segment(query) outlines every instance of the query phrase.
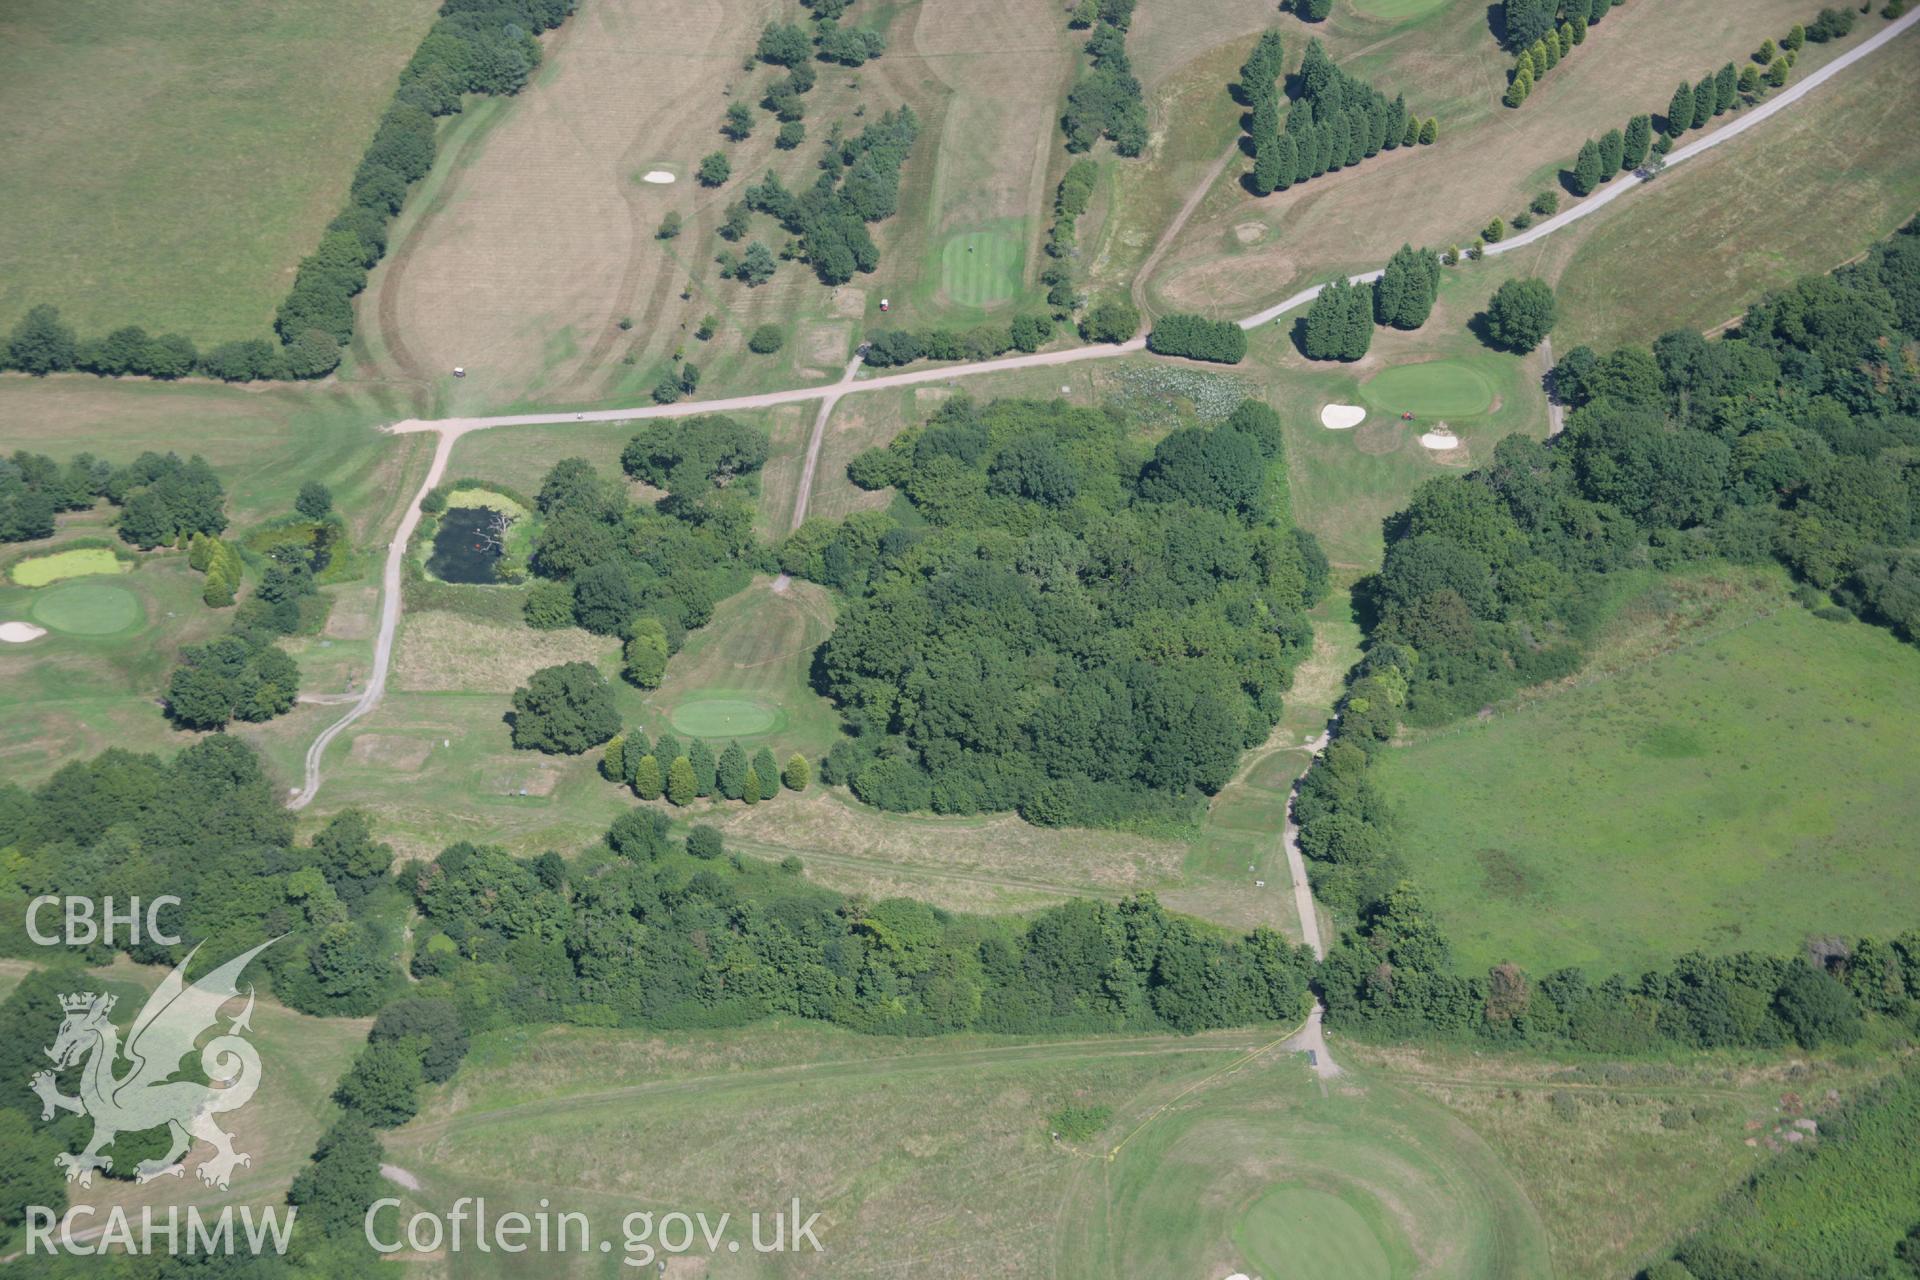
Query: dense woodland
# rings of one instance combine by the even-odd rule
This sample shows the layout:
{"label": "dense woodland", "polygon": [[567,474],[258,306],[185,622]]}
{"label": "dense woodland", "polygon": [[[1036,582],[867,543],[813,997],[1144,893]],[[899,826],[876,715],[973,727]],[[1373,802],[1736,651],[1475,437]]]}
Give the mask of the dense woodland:
{"label": "dense woodland", "polygon": [[1388,523],[1384,567],[1359,590],[1368,618],[1367,652],[1348,686],[1336,739],[1302,781],[1294,809],[1317,897],[1359,925],[1342,939],[1321,972],[1330,1023],[1392,1036],[1444,1033],[1628,1052],[1665,1043],[1702,1047],[1852,1041],[1870,1014],[1920,1027],[1920,935],[1832,942],[1816,957],[1685,956],[1667,971],[1595,981],[1576,969],[1537,977],[1506,965],[1474,978],[1455,973],[1446,942],[1403,877],[1397,824],[1368,767],[1403,724],[1442,724],[1532,683],[1577,671],[1619,572],[1713,558],[1736,563],[1785,562],[1810,603],[1880,621],[1913,640],[1920,615],[1915,543],[1920,540],[1920,383],[1913,355],[1920,332],[1920,239],[1904,233],[1832,276],[1808,278],[1755,304],[1735,331],[1713,343],[1685,330],[1602,356],[1584,347],[1568,352],[1553,373],[1555,392],[1572,406],[1564,431],[1547,443],[1515,435],[1498,444],[1489,468],[1426,483]]}
{"label": "dense woodland", "polygon": [[1865,1095],[1818,1119],[1818,1141],[1798,1143],[1769,1161],[1709,1213],[1707,1220],[1680,1245],[1675,1259],[1656,1264],[1645,1273],[1648,1280],[1904,1280],[1920,1274],[1920,1164],[1912,1157],[1920,1145],[1920,1068],[1908,1065]]}
{"label": "dense woodland", "polygon": [[131,463],[117,468],[88,454],[75,455],[64,467],[51,457],[18,451],[0,459],[0,542],[37,540],[53,536],[56,514],[91,509],[103,498],[121,510],[115,521],[121,540],[147,551],[197,534],[218,535],[227,528],[224,490],[209,464],[197,454],[185,461],[176,454],[143,453]]}
{"label": "dense woodland", "polygon": [[564,459],[550,470],[535,501],[541,519],[531,564],[538,580],[526,600],[526,620],[538,629],[577,625],[596,634],[629,636],[640,619],[657,620],[674,652],[689,632],[707,624],[715,603],[743,587],[758,557],[753,532],[755,475],[766,459],[765,435],[724,416],[701,416],[669,423],[636,436],[622,455],[626,474],[667,490],[666,497],[645,506],[629,501],[623,481],[599,474],[585,459]]}
{"label": "dense woodland", "polygon": [[930,421],[855,459],[849,474],[864,487],[898,486],[913,518],[869,512],[837,525],[809,521],[779,549],[781,568],[843,591],[850,600],[817,660],[817,683],[846,714],[849,734],[825,759],[821,776],[883,809],[968,813],[1013,809],[1037,824],[1110,825],[1185,821],[1225,781],[1241,752],[1266,738],[1310,633],[1302,613],[1326,587],[1326,560],[1288,517],[1279,420],[1265,405],[1247,402],[1219,427],[1184,426],[1148,450],[1117,412],[1024,401],[949,401]]}

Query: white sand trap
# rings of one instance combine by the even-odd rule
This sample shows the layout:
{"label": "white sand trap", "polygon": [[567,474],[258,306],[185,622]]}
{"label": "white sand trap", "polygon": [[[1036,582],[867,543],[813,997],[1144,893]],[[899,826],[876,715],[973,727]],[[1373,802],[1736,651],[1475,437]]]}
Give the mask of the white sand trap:
{"label": "white sand trap", "polygon": [[1460,444],[1459,438],[1443,425],[1436,430],[1422,434],[1419,438],[1419,443],[1425,448],[1435,451],[1455,450]]}
{"label": "white sand trap", "polygon": [[0,642],[17,643],[26,643],[46,635],[45,629],[25,622],[11,621],[0,624]]}
{"label": "white sand trap", "polygon": [[668,171],[655,169],[644,174],[642,179],[645,183],[660,185],[670,184],[676,181],[675,175]]}
{"label": "white sand trap", "polygon": [[1321,418],[1323,427],[1333,430],[1344,430],[1353,428],[1360,424],[1366,416],[1365,408],[1359,406],[1339,404],[1328,404],[1322,409]]}

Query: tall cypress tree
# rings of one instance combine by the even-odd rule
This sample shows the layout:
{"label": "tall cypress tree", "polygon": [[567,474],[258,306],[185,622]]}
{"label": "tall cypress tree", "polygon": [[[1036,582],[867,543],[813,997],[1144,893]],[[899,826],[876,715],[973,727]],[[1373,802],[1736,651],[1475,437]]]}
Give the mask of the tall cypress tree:
{"label": "tall cypress tree", "polygon": [[1406,132],[1407,112],[1403,93],[1397,96],[1388,109],[1387,125],[1383,147],[1388,150],[1397,149],[1402,143],[1403,136]]}
{"label": "tall cypress tree", "polygon": [[1275,189],[1284,191],[1294,183],[1298,163],[1294,137],[1282,132],[1272,140],[1271,149],[1274,159]]}
{"label": "tall cypress tree", "polygon": [[1349,144],[1345,162],[1350,166],[1359,164],[1368,154],[1366,148],[1370,125],[1369,117],[1365,114],[1356,112],[1348,114]]}
{"label": "tall cypress tree", "polygon": [[1401,145],[1406,146],[1414,146],[1419,139],[1421,128],[1419,121],[1410,116],[1407,121]]}
{"label": "tall cypress tree", "polygon": [[1364,357],[1369,349],[1374,327],[1373,308],[1373,288],[1370,283],[1351,286],[1347,298],[1344,325],[1344,348],[1342,359],[1355,362]]}
{"label": "tall cypress tree", "polygon": [[1645,160],[1650,148],[1652,139],[1651,121],[1649,115],[1641,114],[1630,118],[1624,137],[1622,168],[1637,169]]}
{"label": "tall cypress tree", "polygon": [[736,740],[731,741],[720,756],[717,767],[717,789],[721,795],[730,800],[740,800],[749,761],[743,749]]}
{"label": "tall cypress tree", "polygon": [[1737,71],[1730,61],[1717,72],[1714,79],[1715,97],[1714,115],[1722,114],[1733,107],[1738,97]]}
{"label": "tall cypress tree", "polygon": [[1296,183],[1306,181],[1315,175],[1315,159],[1318,148],[1316,127],[1309,123],[1295,138],[1297,152],[1294,179]]}
{"label": "tall cypress tree", "polygon": [[1601,155],[1598,145],[1590,138],[1583,144],[1573,167],[1571,185],[1576,193],[1583,196],[1589,194],[1599,186],[1603,176]]}
{"label": "tall cypress tree", "polygon": [[1669,137],[1678,137],[1691,126],[1694,110],[1694,95],[1690,86],[1683,81],[1672,96],[1667,114],[1667,123],[1666,131]]}
{"label": "tall cypress tree", "polygon": [[1428,319],[1436,298],[1440,275],[1440,264],[1436,255],[1427,249],[1414,250],[1410,244],[1404,244],[1390,259],[1372,291],[1373,315],[1377,322],[1405,330],[1417,329]]}
{"label": "tall cypress tree", "polygon": [[1256,139],[1254,161],[1247,183],[1253,195],[1260,197],[1270,195],[1280,183],[1280,156],[1278,144],[1286,140],[1284,134]]}
{"label": "tall cypress tree", "polygon": [[1717,96],[1715,75],[1709,74],[1701,79],[1695,92],[1695,102],[1693,124],[1695,128],[1703,127],[1710,122],[1715,113]]}
{"label": "tall cypress tree", "polygon": [[703,796],[712,796],[716,783],[716,761],[710,747],[703,740],[695,739],[688,750],[688,757],[695,776],[696,795]]}
{"label": "tall cypress tree", "polygon": [[779,770],[771,751],[764,746],[756,752],[750,767],[752,772],[757,775],[761,781],[761,799],[771,798],[778,791]]}
{"label": "tall cypress tree", "polygon": [[1610,129],[1599,141],[1602,182],[1607,181],[1620,171],[1624,154],[1624,137],[1619,129]]}

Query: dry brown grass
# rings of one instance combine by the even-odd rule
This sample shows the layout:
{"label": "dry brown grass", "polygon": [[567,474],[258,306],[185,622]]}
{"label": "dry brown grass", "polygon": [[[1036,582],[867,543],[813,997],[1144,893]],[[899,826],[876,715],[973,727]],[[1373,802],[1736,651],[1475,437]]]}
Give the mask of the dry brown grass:
{"label": "dry brown grass", "polygon": [[943,905],[969,908],[1002,901],[1007,894],[1027,902],[1090,894],[1107,897],[1163,887],[1179,878],[1185,847],[1176,841],[1111,832],[1036,828],[1010,815],[965,819],[890,815],[862,806],[844,794],[817,787],[804,795],[784,795],[776,803],[716,810],[712,819],[737,843],[769,856],[797,853],[822,882],[840,884],[842,875],[893,883]]}
{"label": "dry brown grass", "polygon": [[[1197,212],[1150,286],[1152,300],[1164,306],[1238,315],[1332,274],[1377,266],[1400,244],[1465,245],[1493,215],[1512,216],[1538,191],[1557,186],[1557,173],[1585,140],[1641,111],[1660,111],[1678,82],[1742,57],[1760,42],[1809,17],[1800,0],[1759,0],[1735,6],[1690,0],[1669,5],[1630,5],[1614,11],[1519,111],[1498,104],[1509,62],[1487,33],[1483,9],[1472,5],[1455,5],[1419,28],[1420,39],[1397,39],[1343,64],[1389,93],[1406,92],[1411,111],[1440,119],[1439,143],[1383,154],[1358,168],[1327,175],[1258,202],[1243,192],[1233,166]],[[1255,207],[1282,227],[1278,238],[1250,247],[1239,245],[1231,232]],[[1337,59],[1364,36],[1329,41]],[[1289,42],[1289,62],[1299,57],[1300,41]]]}
{"label": "dry brown grass", "polygon": [[542,632],[527,628],[493,625],[449,613],[430,611],[408,615],[401,629],[394,662],[394,687],[405,692],[465,691],[509,692],[523,683],[538,668],[573,661],[605,663],[618,652],[618,639],[594,636],[576,629]]}

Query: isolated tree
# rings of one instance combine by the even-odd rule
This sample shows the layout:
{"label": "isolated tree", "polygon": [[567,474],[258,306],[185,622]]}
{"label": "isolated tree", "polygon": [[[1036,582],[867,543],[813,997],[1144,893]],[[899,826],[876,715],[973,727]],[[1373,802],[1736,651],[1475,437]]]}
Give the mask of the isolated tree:
{"label": "isolated tree", "polygon": [[1422,126],[1417,119],[1409,117],[1404,132],[1401,146],[1414,146],[1421,140]]}
{"label": "isolated tree", "polygon": [[772,753],[769,749],[763,746],[754,754],[751,770],[761,782],[761,799],[772,798],[779,788],[780,774]]}
{"label": "isolated tree", "polygon": [[1651,117],[1642,113],[1630,119],[1624,135],[1622,165],[1626,169],[1637,169],[1645,160],[1652,142]]}
{"label": "isolated tree", "polygon": [[715,860],[724,855],[724,835],[719,829],[707,824],[696,824],[689,831],[686,842],[686,850],[689,855],[705,860]]}
{"label": "isolated tree", "polygon": [[767,323],[756,327],[749,336],[748,348],[756,354],[771,354],[780,350],[784,343],[784,333],[778,325]]}
{"label": "isolated tree", "polygon": [[1294,0],[1293,7],[1294,11],[1303,21],[1315,22],[1324,21],[1331,11],[1333,0]]}
{"label": "isolated tree", "polygon": [[762,798],[760,782],[757,773],[750,765],[742,781],[741,800],[749,806],[758,804]]}
{"label": "isolated tree", "polygon": [[1780,49],[1784,51],[1796,51],[1803,46],[1806,36],[1806,28],[1801,24],[1795,24],[1780,42]]}
{"label": "isolated tree", "polygon": [[1773,87],[1778,88],[1785,85],[1789,77],[1789,65],[1785,58],[1776,58],[1767,72],[1767,81]]}
{"label": "isolated tree", "polygon": [[736,201],[726,206],[726,215],[717,232],[722,238],[731,241],[739,241],[751,227],[751,212],[744,201]]}
{"label": "isolated tree", "polygon": [[538,750],[549,753],[577,754],[607,741],[620,730],[620,721],[608,684],[591,663],[573,662],[538,669],[512,696],[513,712],[512,741],[517,748]]}
{"label": "isolated tree", "polygon": [[687,754],[694,772],[696,794],[703,797],[711,796],[715,791],[717,780],[717,763],[710,747],[704,740],[696,739],[691,744]]}
{"label": "isolated tree", "polygon": [[332,495],[327,486],[317,481],[308,480],[301,486],[295,504],[296,511],[307,519],[317,521],[325,518],[332,509]]}
{"label": "isolated tree", "polygon": [[634,769],[631,787],[639,798],[651,801],[660,797],[664,787],[664,782],[657,757],[650,753],[640,758]]}
{"label": "isolated tree", "polygon": [[697,795],[696,784],[690,760],[682,754],[673,760],[668,772],[665,789],[668,800],[676,806],[683,806],[691,802]]}
{"label": "isolated tree", "polygon": [[1769,38],[1764,40],[1761,45],[1752,56],[1753,61],[1763,67],[1771,63],[1777,55],[1773,40]]}
{"label": "isolated tree", "polygon": [[753,116],[751,108],[745,102],[735,101],[726,109],[722,131],[727,137],[735,141],[745,140],[752,134]]}
{"label": "isolated tree", "polygon": [[663,218],[656,232],[656,237],[663,240],[675,238],[681,233],[683,225],[681,215],[676,212],[670,211]]}
{"label": "isolated tree", "polygon": [[749,763],[746,753],[736,740],[730,741],[719,758],[717,765],[716,788],[721,796],[730,800],[740,800]]}
{"label": "isolated tree", "polygon": [[1582,196],[1588,195],[1599,186],[1605,174],[1600,149],[1596,142],[1589,138],[1581,147],[1570,175],[1570,184],[1575,193]]}
{"label": "isolated tree", "polygon": [[1505,238],[1506,230],[1506,225],[1503,219],[1496,215],[1483,230],[1481,238],[1485,243],[1497,243]]}
{"label": "isolated tree", "polygon": [[805,124],[797,120],[790,120],[783,123],[776,136],[775,144],[778,149],[790,151],[795,149],[805,140],[806,134]]}
{"label": "isolated tree", "polygon": [[703,158],[698,168],[697,179],[702,185],[711,188],[721,186],[731,178],[731,165],[727,156],[722,152],[714,152]]}
{"label": "isolated tree", "polygon": [[805,792],[810,784],[811,770],[809,763],[803,755],[796,752],[789,759],[782,773],[782,781],[787,789],[797,792]]}
{"label": "isolated tree", "polygon": [[1437,140],[1438,132],[1437,118],[1429,117],[1420,128],[1418,140],[1420,145],[1431,145]]}
{"label": "isolated tree", "polygon": [[1490,299],[1486,315],[1487,333],[1494,343],[1511,351],[1522,353],[1533,350],[1552,328],[1556,317],[1555,299],[1551,288],[1544,280],[1529,277],[1510,280],[1502,284]]}
{"label": "isolated tree", "polygon": [[1691,126],[1694,114],[1694,95],[1690,86],[1684,80],[1672,95],[1666,117],[1666,132],[1668,136],[1677,138]]}
{"label": "isolated tree", "polygon": [[1737,82],[1738,92],[1743,96],[1751,98],[1757,96],[1760,90],[1760,73],[1758,69],[1750,65],[1741,69]]}

